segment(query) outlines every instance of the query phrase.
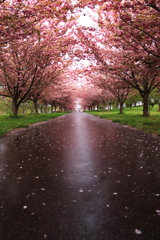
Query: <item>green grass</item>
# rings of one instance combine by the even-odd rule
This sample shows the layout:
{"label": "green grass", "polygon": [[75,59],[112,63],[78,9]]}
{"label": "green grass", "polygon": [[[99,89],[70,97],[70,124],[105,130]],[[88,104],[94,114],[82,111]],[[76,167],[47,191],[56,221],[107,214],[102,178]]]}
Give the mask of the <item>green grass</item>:
{"label": "green grass", "polygon": [[0,136],[2,136],[8,132],[9,132],[17,128],[26,128],[31,124],[39,122],[46,121],[51,119],[56,118],[62,115],[69,113],[70,112],[60,112],[56,113],[50,113],[44,114],[46,113],[40,114],[26,114],[20,115],[16,118],[10,115],[5,115],[1,114],[0,117]]}
{"label": "green grass", "polygon": [[142,114],[142,107],[132,107],[131,111],[129,108],[124,108],[124,112],[123,114],[119,114],[119,109],[112,109],[110,112],[106,111],[100,111],[96,112],[94,111],[92,112],[90,111],[88,112],[92,114],[98,116],[102,118],[106,118],[110,120],[112,120],[112,122],[116,122],[123,125],[128,125],[128,126],[136,128],[145,132],[147,132],[158,135],[160,136],[160,113],[158,110],[158,106],[154,106],[154,107],[150,112],[150,116],[148,117],[143,117]]}

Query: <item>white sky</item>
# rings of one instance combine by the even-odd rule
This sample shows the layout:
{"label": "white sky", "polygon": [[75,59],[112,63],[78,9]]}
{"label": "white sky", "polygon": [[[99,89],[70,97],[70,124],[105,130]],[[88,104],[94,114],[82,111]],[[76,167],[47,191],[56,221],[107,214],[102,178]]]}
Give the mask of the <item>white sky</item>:
{"label": "white sky", "polygon": [[97,14],[90,9],[86,7],[80,14],[80,16],[78,20],[77,20],[80,25],[87,27],[97,27],[97,24],[93,21],[92,16],[95,18],[99,17],[98,16]]}

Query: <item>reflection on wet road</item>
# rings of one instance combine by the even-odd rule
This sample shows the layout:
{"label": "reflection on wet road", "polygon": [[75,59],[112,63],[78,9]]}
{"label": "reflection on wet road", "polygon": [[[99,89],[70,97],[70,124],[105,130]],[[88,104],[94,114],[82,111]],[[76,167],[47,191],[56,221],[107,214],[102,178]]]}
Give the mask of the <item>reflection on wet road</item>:
{"label": "reflection on wet road", "polygon": [[118,125],[104,119],[83,113],[71,113],[40,125],[34,126],[26,130],[22,130],[12,135],[0,139],[0,240],[76,240],[160,240],[160,138]]}

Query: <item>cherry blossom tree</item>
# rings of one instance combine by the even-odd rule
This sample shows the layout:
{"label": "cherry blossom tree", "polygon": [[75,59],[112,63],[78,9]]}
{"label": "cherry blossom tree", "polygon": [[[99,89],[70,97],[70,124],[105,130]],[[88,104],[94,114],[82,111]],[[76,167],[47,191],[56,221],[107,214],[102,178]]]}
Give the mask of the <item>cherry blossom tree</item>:
{"label": "cherry blossom tree", "polygon": [[98,86],[102,86],[100,87],[108,91],[115,96],[115,98],[119,104],[120,105],[119,112],[121,115],[123,112],[123,107],[124,103],[126,100],[130,91],[131,91],[131,89],[129,85],[130,84],[125,83],[121,80],[116,79],[116,80],[112,81],[112,79],[108,79],[105,77],[106,78],[102,78],[101,80],[98,84]]}
{"label": "cherry blossom tree", "polygon": [[[126,99],[131,88],[137,89],[143,100],[143,116],[149,116],[148,102],[149,96],[154,89],[159,89],[160,85],[160,34],[159,30],[160,14],[160,5],[159,1],[151,0],[116,0],[112,1],[96,0],[74,1],[70,0],[48,1],[38,0],[40,1],[0,0],[0,95],[12,98],[13,102],[13,111],[14,115],[18,115],[18,109],[21,104],[30,99],[35,103],[35,107],[37,112],[37,101],[39,100],[52,105],[57,103],[65,109],[73,107],[76,97],[81,98],[84,105],[91,107],[99,104],[104,98],[102,92],[110,93],[116,97],[120,104],[120,112],[122,112],[123,104]],[[75,20],[78,15],[83,13],[85,7],[91,9],[94,23],[87,27],[79,27]],[[80,59],[85,59],[91,63],[87,70],[82,66],[84,74],[80,69],[75,69],[72,64],[79,64]],[[83,82],[83,78],[88,79],[88,83],[78,85],[75,80]],[[66,69],[66,63],[70,60],[71,67]],[[92,88],[90,82],[91,78],[94,83],[94,87]],[[63,74],[64,82],[60,80]],[[59,86],[57,84],[58,80],[61,82]],[[64,67],[66,70],[64,75],[63,73]],[[86,89],[91,89],[91,92]]]}
{"label": "cherry blossom tree", "polygon": [[[51,112],[56,111],[57,111],[57,107],[58,108],[65,111],[75,109],[76,95],[76,89],[74,85],[74,81],[72,79],[70,73],[69,75],[70,69],[69,71],[67,67],[65,69],[64,67],[61,73],[58,77],[58,81],[55,82],[50,84],[42,93],[40,97],[41,103],[42,101],[44,105],[48,105],[48,103],[51,107]],[[71,63],[70,59],[69,62],[67,60],[67,64],[69,68],[69,63],[71,64]]]}
{"label": "cherry blossom tree", "polygon": [[[35,36],[31,36],[27,39],[14,40],[4,47],[1,55],[0,72],[1,77],[0,84],[1,85],[0,96],[11,97],[13,101],[13,114],[17,115],[20,104],[26,101],[43,89],[53,82],[60,73],[64,65],[65,61],[65,57],[68,49],[73,42],[71,38],[63,38],[68,30],[68,25],[61,25],[55,28],[51,31],[52,24],[46,31],[47,26],[45,26],[45,31],[43,28],[39,37]],[[54,45],[51,43],[54,42]]]}
{"label": "cherry blossom tree", "polygon": [[119,30],[118,34],[123,40],[126,44],[126,47],[132,48],[134,50],[139,51],[143,50],[153,56],[155,61],[159,61],[160,55],[159,25],[160,17],[160,2],[153,0],[143,0],[139,1],[135,0],[131,2],[132,1],[121,1],[121,4],[119,4],[119,1],[114,1],[114,2],[110,8],[119,20],[118,21],[118,30]]}
{"label": "cherry blossom tree", "polygon": [[87,71],[91,82],[94,84],[94,85],[96,89],[97,87],[104,90],[103,92],[108,100],[108,105],[111,100],[116,99],[119,104],[120,108],[120,114],[124,113],[123,112],[123,105],[132,89],[130,85],[122,80],[121,76],[118,75],[116,71],[114,75],[114,73],[109,71],[106,71],[106,67],[102,66],[103,65],[99,65],[97,66],[93,66],[89,69]]}
{"label": "cherry blossom tree", "polygon": [[143,115],[148,117],[149,113],[148,108],[148,103],[149,95],[153,90],[159,86],[160,82],[160,64],[159,60],[160,55],[159,26],[160,15],[159,12],[160,6],[158,1],[138,1],[115,1],[111,3],[107,2],[102,8],[104,10],[98,13],[100,14],[99,23],[104,32],[108,31],[110,35],[108,35],[106,39],[109,40],[114,47],[119,50],[116,58],[114,54],[114,62],[112,59],[112,71],[117,66],[117,73],[119,72],[123,80],[130,84],[132,87],[138,90],[143,100]]}
{"label": "cherry blossom tree", "polygon": [[[145,1],[132,1],[132,3],[125,1],[108,1],[103,4],[99,10],[99,27],[97,28],[79,29],[78,33],[85,48],[84,55],[88,54],[96,59],[98,65],[101,64],[101,72],[102,70],[108,75],[112,75],[111,79],[116,81],[117,77],[128,84],[132,87],[138,90],[143,100],[143,116],[149,116],[148,105],[148,101],[149,95],[154,89],[158,87],[160,83],[159,74],[159,40],[158,22],[159,24],[159,14],[158,9],[155,14],[155,8],[152,7],[150,2],[147,6]],[[149,13],[148,15],[147,9],[149,9]],[[148,18],[144,20],[144,16]],[[147,21],[148,21],[148,25],[146,26]]]}
{"label": "cherry blossom tree", "polygon": [[58,21],[68,22],[70,18],[73,18],[71,13],[73,10],[73,5],[71,0],[48,1],[38,0],[40,1],[32,0],[34,1],[22,0],[24,1],[18,0],[4,0],[6,1],[1,0],[0,5],[0,44],[5,44],[14,39],[24,38],[24,36],[29,36],[33,34],[38,34],[40,29],[37,29],[37,24],[41,22],[50,21],[54,21],[55,27]]}

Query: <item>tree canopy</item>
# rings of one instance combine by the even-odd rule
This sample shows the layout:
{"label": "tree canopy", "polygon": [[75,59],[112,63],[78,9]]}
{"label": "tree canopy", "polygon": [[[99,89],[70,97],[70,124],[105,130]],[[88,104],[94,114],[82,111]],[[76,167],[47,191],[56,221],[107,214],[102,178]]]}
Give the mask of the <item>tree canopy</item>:
{"label": "tree canopy", "polygon": [[135,0],[131,1],[125,0],[104,1],[100,0],[78,0],[80,1],[66,0],[45,1],[27,0],[23,1],[19,0],[1,0],[0,6],[0,95],[4,97],[8,97],[12,99],[12,108],[14,116],[18,114],[18,110],[20,105],[28,100],[32,100],[36,107],[37,101],[41,101],[52,106],[57,105],[65,109],[75,109],[77,101],[84,107],[91,107],[110,100],[115,99],[120,103],[120,112],[122,112],[124,103],[129,95],[133,92],[137,91],[141,96],[143,103],[143,115],[148,117],[149,113],[148,105],[151,93],[156,90],[158,92],[160,88],[160,0]]}

